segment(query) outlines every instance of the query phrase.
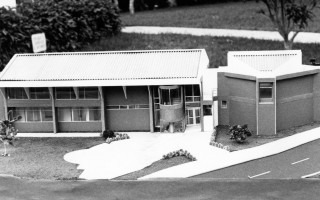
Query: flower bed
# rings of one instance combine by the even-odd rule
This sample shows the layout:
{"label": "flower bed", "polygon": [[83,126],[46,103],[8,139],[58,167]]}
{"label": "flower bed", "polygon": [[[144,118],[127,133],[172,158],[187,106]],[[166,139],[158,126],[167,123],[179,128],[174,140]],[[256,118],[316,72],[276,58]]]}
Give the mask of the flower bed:
{"label": "flower bed", "polygon": [[163,156],[163,160],[165,159],[169,159],[174,157],[183,156],[187,158],[191,161],[196,161],[196,158],[189,153],[188,151],[180,149],[181,150],[174,151],[167,154]]}

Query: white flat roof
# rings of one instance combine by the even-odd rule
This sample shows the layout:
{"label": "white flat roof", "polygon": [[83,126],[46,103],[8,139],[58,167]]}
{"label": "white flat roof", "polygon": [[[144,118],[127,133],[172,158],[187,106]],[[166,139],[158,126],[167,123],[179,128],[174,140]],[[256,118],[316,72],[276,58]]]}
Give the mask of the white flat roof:
{"label": "white flat roof", "polygon": [[222,71],[233,73],[245,75],[254,76],[258,78],[276,78],[274,77],[290,74],[309,71],[315,69],[319,69],[319,67],[308,65],[302,65],[302,55],[301,50],[277,50],[275,51],[237,51],[228,53],[228,66]]}

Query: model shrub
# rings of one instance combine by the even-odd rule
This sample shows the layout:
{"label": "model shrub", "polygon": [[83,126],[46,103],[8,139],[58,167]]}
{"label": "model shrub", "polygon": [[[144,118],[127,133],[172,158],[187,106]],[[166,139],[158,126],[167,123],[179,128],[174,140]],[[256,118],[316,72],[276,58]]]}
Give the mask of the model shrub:
{"label": "model shrub", "polygon": [[116,137],[115,133],[113,132],[115,131],[110,130],[106,130],[104,131],[103,131],[101,135],[104,139]]}
{"label": "model shrub", "polygon": [[246,124],[244,125],[237,125],[230,127],[229,132],[231,141],[232,140],[234,140],[239,143],[243,143],[246,139],[248,137],[252,135],[252,134],[248,128],[248,125]]}
{"label": "model shrub", "polygon": [[17,12],[0,7],[0,72],[15,53],[32,53],[31,34],[44,32],[47,40],[47,52],[60,52],[73,51],[79,49],[84,45],[98,40],[102,37],[109,36],[119,33],[121,29],[121,23],[119,18],[118,11],[109,0],[43,0],[28,4],[23,4],[17,7]]}
{"label": "model shrub", "polygon": [[13,146],[15,138],[16,134],[17,136],[18,131],[19,130],[14,127],[14,123],[22,118],[23,117],[19,116],[12,119],[0,121],[0,141],[3,143],[4,147],[4,153],[0,155],[5,156],[9,156],[11,155],[7,153],[7,145],[11,145]]}
{"label": "model shrub", "polygon": [[115,137],[110,137],[106,139],[106,143],[110,144],[112,142],[121,140],[130,139],[130,138],[127,134],[115,133]]}
{"label": "model shrub", "polygon": [[189,153],[188,151],[180,149],[181,150],[174,151],[167,154],[163,156],[163,159],[169,159],[174,157],[183,156],[184,156],[191,161],[196,161],[196,158]]}

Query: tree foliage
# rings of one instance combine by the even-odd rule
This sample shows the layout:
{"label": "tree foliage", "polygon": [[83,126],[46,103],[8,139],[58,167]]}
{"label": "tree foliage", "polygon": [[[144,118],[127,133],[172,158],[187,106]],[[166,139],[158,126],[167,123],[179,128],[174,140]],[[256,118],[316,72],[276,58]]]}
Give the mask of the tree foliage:
{"label": "tree foliage", "polygon": [[[285,49],[292,49],[292,45],[295,38],[299,32],[300,32],[308,26],[309,21],[311,21],[314,17],[313,9],[317,7],[319,0],[260,0],[267,6],[267,11],[263,10],[259,12],[269,17],[272,22],[284,40],[284,45]],[[290,35],[291,31],[293,33]]]}
{"label": "tree foliage", "polygon": [[47,40],[47,52],[68,51],[73,51],[79,49],[84,45],[98,40],[102,37],[109,36],[119,33],[121,29],[121,22],[118,14],[118,10],[111,1],[107,0],[43,0],[37,1],[32,4],[20,4],[17,8],[17,12],[0,7],[0,71],[15,53],[19,53],[32,52],[31,35],[37,33],[44,32]]}

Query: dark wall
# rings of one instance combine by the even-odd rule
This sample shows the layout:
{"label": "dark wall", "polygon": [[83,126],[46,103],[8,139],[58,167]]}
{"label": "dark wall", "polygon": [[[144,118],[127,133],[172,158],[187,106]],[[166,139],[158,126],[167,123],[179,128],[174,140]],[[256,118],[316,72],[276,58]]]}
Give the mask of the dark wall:
{"label": "dark wall", "polygon": [[277,81],[277,130],[281,130],[289,128],[295,126],[297,126],[313,122],[314,120],[313,93],[313,89],[314,75],[305,76],[288,79]]}
{"label": "dark wall", "polygon": [[58,132],[101,132],[102,130],[102,123],[99,121],[95,122],[58,122]]}
{"label": "dark wall", "polygon": [[19,131],[19,132],[24,133],[35,133],[39,132],[44,133],[52,133],[53,131],[53,122],[29,122],[25,123],[21,122],[17,122],[16,121],[15,126]]}
{"label": "dark wall", "polygon": [[[251,129],[254,133],[256,130],[256,82],[252,80],[249,80],[225,76],[224,73],[218,73],[218,94],[219,98],[218,111],[218,125],[239,125],[248,124],[250,131]],[[228,108],[221,108],[221,101],[226,99]]]}
{"label": "dark wall", "polygon": [[[127,110],[106,110],[106,128],[111,130],[120,131],[150,131],[150,124],[149,109],[131,109]],[[120,105],[143,104],[149,104],[149,97],[148,90],[147,86],[134,86],[126,88],[127,96],[127,100],[122,87],[105,87],[104,89],[105,105]]]}
{"label": "dark wall", "polygon": [[4,120],[5,118],[5,108],[4,105],[5,107],[4,102],[4,98],[1,92],[0,95],[0,120]]}

